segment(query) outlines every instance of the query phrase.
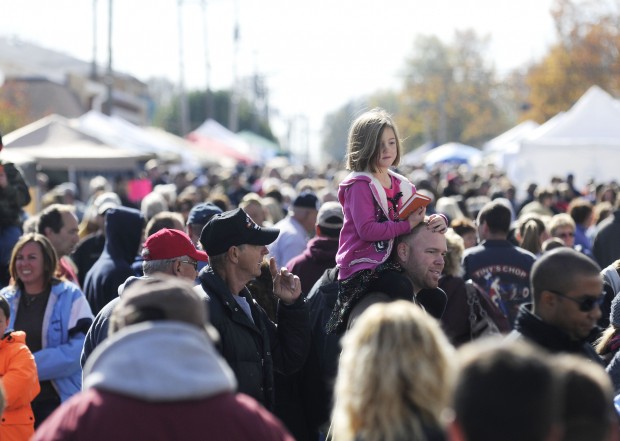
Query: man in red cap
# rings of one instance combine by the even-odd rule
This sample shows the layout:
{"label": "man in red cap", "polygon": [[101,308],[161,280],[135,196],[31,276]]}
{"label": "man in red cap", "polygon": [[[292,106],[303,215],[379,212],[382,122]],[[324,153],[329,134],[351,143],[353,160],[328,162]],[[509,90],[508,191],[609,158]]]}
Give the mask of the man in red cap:
{"label": "man in red cap", "polygon": [[197,278],[197,266],[199,261],[208,262],[208,257],[206,253],[196,248],[187,234],[179,230],[164,228],[148,237],[142,251],[144,277],[138,277],[131,276],[118,289],[119,296],[111,301],[97,314],[93,323],[86,336],[81,358],[82,367],[96,346],[108,336],[108,322],[114,306],[119,302],[124,289],[136,281],[141,279],[148,278],[157,273],[162,273],[177,277],[180,277],[192,282]]}

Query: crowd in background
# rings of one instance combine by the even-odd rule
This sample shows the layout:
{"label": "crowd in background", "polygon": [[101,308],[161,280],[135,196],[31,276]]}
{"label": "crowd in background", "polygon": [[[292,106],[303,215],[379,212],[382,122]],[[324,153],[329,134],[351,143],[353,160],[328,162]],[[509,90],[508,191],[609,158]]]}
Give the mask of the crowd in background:
{"label": "crowd in background", "polygon": [[[568,384],[579,383],[584,390],[594,390],[609,402],[620,390],[620,373],[612,375],[613,387],[594,370],[570,358],[548,360],[535,349],[515,343],[513,350],[493,344],[464,347],[455,359],[453,350],[472,339],[465,281],[476,278],[476,271],[467,268],[467,252],[480,244],[482,224],[494,214],[482,212],[493,200],[510,210],[510,227],[505,240],[532,255],[531,264],[555,248],[569,247],[597,263],[606,277],[600,319],[588,340],[608,365],[620,371],[620,362],[614,356],[620,347],[620,302],[615,296],[620,290],[620,211],[619,184],[591,182],[577,189],[572,175],[555,177],[549,183],[527,184],[522,195],[503,173],[492,166],[474,169],[466,165],[445,165],[429,171],[422,167],[400,166],[397,171],[410,179],[420,192],[433,198],[426,212],[444,214],[451,228],[446,234],[446,255],[440,283],[448,298],[443,320],[437,321],[409,302],[372,307],[342,340],[341,374],[335,384],[334,424],[329,430],[336,440],[423,439],[481,440],[492,439],[478,420],[484,419],[493,430],[514,430],[515,439],[616,439],[616,430],[602,430],[601,438],[575,437],[567,434],[585,432],[583,427],[572,427],[571,411],[580,412]],[[68,181],[51,187],[45,174],[37,176],[41,208],[36,214],[23,211],[26,201],[5,205],[16,211],[10,223],[24,234],[2,242],[2,288],[11,308],[5,308],[0,297],[0,323],[14,318],[17,303],[31,309],[12,325],[28,336],[13,336],[31,351],[29,369],[38,368],[38,383],[27,386],[30,399],[41,389],[32,406],[37,425],[71,396],[79,392],[84,358],[82,347],[92,323],[129,278],[150,276],[143,251],[149,238],[163,230],[182,230],[200,251],[204,224],[214,215],[242,208],[260,228],[285,230],[291,218],[304,227],[302,248],[288,241],[276,263],[300,277],[302,297],[308,295],[325,270],[334,267],[339,216],[333,211],[339,183],[348,174],[339,163],[317,168],[278,160],[264,166],[239,164],[235,169],[212,168],[199,175],[188,172],[174,172],[166,164],[150,161],[145,168],[144,177],[150,180],[153,190],[138,202],[129,200],[126,180],[95,176],[83,189]],[[293,399],[277,391],[292,388],[290,376],[273,373],[276,402],[256,400],[280,418],[298,440],[313,439],[298,429],[290,408]],[[278,300],[269,294],[273,289],[269,265],[265,264],[248,287],[271,321],[278,322]],[[475,284],[487,312],[503,334],[514,329],[516,317],[494,306],[492,279]],[[511,416],[491,423],[484,412],[490,401],[474,397],[474,386],[492,385],[514,403],[487,410],[493,416],[506,412]],[[309,269],[300,257],[330,248],[319,269]],[[393,377],[392,388],[364,396],[372,389],[372,375]],[[33,281],[31,273],[22,269],[28,259],[43,259],[44,276]],[[528,417],[531,433],[524,435],[510,421]],[[566,409],[545,407],[560,392],[566,399]],[[198,257],[188,263],[198,270],[185,278],[195,280],[206,264]],[[443,409],[451,405],[458,415],[448,430]],[[39,292],[59,303],[53,312],[46,311]],[[512,389],[503,378],[514,378],[519,385],[531,383],[526,391]],[[261,434],[266,439],[290,439],[276,430],[277,435]],[[604,405],[593,418],[610,418]],[[564,424],[564,436],[553,438],[554,429]],[[393,426],[394,414],[407,424]],[[9,414],[13,402],[7,384]],[[32,423],[33,413],[27,410],[23,414]],[[597,406],[594,392],[586,396]],[[469,408],[473,402],[479,404],[478,412]],[[416,379],[411,385],[403,371]],[[538,417],[530,406],[537,402]],[[0,190],[5,188],[0,170]],[[235,389],[228,380],[226,390]]]}

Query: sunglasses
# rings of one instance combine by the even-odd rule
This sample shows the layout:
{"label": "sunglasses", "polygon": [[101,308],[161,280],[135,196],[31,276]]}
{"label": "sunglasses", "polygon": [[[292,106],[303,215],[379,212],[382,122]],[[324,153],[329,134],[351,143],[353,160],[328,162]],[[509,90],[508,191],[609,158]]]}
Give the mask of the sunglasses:
{"label": "sunglasses", "polygon": [[198,262],[196,261],[182,260],[178,260],[178,262],[183,263],[189,264],[193,266],[195,270],[197,270]]}
{"label": "sunglasses", "polygon": [[572,301],[578,304],[580,311],[584,312],[588,312],[594,309],[596,305],[600,307],[604,300],[604,296],[602,295],[597,297],[591,296],[587,296],[581,299],[576,299],[566,295],[560,292],[549,289],[546,290],[558,296]]}

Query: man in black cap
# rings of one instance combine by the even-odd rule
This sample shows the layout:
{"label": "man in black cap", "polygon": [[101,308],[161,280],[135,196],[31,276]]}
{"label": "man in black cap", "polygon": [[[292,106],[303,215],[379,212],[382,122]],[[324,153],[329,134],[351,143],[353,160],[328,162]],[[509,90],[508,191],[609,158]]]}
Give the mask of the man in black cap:
{"label": "man in black cap", "polygon": [[283,374],[293,373],[301,368],[308,354],[310,342],[310,328],[307,308],[301,293],[300,279],[285,268],[277,269],[275,259],[270,259],[270,269],[273,280],[273,293],[279,300],[277,315],[278,326],[271,322],[263,309],[255,302],[245,284],[261,275],[261,264],[268,251],[266,246],[275,240],[280,232],[276,229],[259,227],[243,209],[238,208],[212,217],[202,230],[200,241],[210,260],[210,266],[201,272],[199,277],[201,284],[195,288],[200,293],[205,292],[209,298],[212,323],[221,336],[221,352],[235,373],[240,392],[250,395],[269,409],[273,410],[273,396],[274,369]]}
{"label": "man in black cap", "polygon": [[285,265],[294,257],[302,253],[305,249],[310,236],[315,230],[315,226],[320,206],[320,201],[314,193],[306,191],[301,193],[293,200],[287,216],[276,224],[274,227],[280,230],[279,236],[269,248],[270,255],[276,259],[277,265],[281,266]]}

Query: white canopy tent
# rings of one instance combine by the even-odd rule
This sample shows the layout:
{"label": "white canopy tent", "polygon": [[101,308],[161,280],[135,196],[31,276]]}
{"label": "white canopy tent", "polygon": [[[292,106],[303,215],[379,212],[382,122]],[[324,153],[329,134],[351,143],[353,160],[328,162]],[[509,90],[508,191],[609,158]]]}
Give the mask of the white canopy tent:
{"label": "white canopy tent", "polygon": [[566,177],[570,172],[574,175],[576,186],[582,186],[591,179],[600,182],[616,180],[620,177],[618,166],[620,162],[620,102],[598,87],[593,85],[567,112],[558,115],[531,132],[521,140],[514,165],[507,170],[508,176],[521,191],[532,181],[542,186],[548,184],[553,176]]}
{"label": "white canopy tent", "polygon": [[36,161],[38,168],[52,170],[67,170],[70,176],[77,171],[115,171],[134,170],[139,161],[146,161],[154,156],[130,149],[113,147],[71,125],[70,120],[55,114],[43,118],[8,134],[3,137],[7,153],[17,153]]}
{"label": "white canopy tent", "polygon": [[83,130],[110,144],[129,148],[138,151],[154,155],[164,162],[180,164],[183,169],[194,170],[198,168],[197,161],[190,149],[186,149],[167,139],[157,136],[145,129],[116,116],[108,116],[98,111],[91,110],[77,119],[76,124]]}
{"label": "white canopy tent", "polygon": [[256,146],[252,147],[244,138],[231,131],[213,119],[208,119],[187,136],[189,140],[198,144],[209,151],[228,157],[245,162],[255,162],[261,159],[261,154]]}
{"label": "white canopy tent", "polygon": [[510,129],[485,143],[482,148],[485,162],[493,164],[500,169],[504,170],[509,174],[509,169],[516,163],[515,160],[520,148],[520,141],[541,125],[531,120],[527,120]]}

